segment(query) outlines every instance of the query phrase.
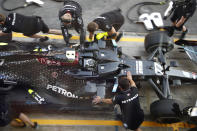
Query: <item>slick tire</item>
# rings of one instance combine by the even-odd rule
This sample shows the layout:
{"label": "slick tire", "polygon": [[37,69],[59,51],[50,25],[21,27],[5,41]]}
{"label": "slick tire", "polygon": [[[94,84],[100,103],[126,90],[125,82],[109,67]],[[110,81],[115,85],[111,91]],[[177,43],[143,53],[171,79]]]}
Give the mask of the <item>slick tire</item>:
{"label": "slick tire", "polygon": [[175,123],[180,121],[180,118],[176,116],[176,114],[172,111],[173,107],[173,104],[176,103],[177,103],[177,101],[172,99],[164,99],[162,100],[158,100],[154,102],[150,105],[150,112],[153,117],[157,122],[164,123]]}
{"label": "slick tire", "polygon": [[165,49],[166,53],[167,52],[171,51],[174,47],[174,43],[172,39],[172,38],[169,37],[166,31],[154,31],[156,32],[149,33],[149,34],[145,36],[145,40],[144,45],[146,52],[150,53],[154,51],[157,47],[161,47]]}

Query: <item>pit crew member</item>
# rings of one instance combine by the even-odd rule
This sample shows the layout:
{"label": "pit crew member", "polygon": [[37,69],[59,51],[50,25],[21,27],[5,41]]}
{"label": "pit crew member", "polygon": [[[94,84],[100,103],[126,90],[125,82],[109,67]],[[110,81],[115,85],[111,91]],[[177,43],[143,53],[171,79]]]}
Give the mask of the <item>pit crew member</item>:
{"label": "pit crew member", "polygon": [[88,24],[87,29],[89,33],[89,39],[92,40],[93,38],[94,32],[98,30],[99,29],[100,29],[105,32],[107,32],[107,36],[112,38],[116,39],[117,43],[119,41],[123,34],[118,32],[117,32],[121,27],[124,23],[124,17],[121,13],[121,9],[116,9],[118,10],[115,10],[108,12],[102,14],[95,19],[91,22]]}
{"label": "pit crew member", "polygon": [[129,129],[137,131],[141,131],[141,129],[139,128],[141,124],[144,120],[144,113],[140,106],[139,99],[138,90],[135,83],[132,79],[131,73],[129,72],[127,72],[127,77],[124,77],[120,78],[119,83],[119,89],[122,91],[116,95],[113,99],[100,99],[102,98],[98,96],[93,99],[93,103],[96,104],[103,102],[103,103],[112,104],[118,104],[120,107],[122,113],[120,116],[121,121],[123,122],[123,126],[127,129]]}
{"label": "pit crew member", "polygon": [[61,28],[64,39],[67,45],[68,43],[69,45],[69,40],[72,36],[73,35],[69,34],[68,29],[74,28],[76,31],[76,32],[80,34],[80,43],[86,38],[83,38],[84,29],[83,28],[82,10],[82,9],[79,3],[75,1],[71,0],[66,0],[64,1],[64,5],[59,11],[59,18],[61,22]]}
{"label": "pit crew member", "polygon": [[39,38],[40,41],[43,42],[48,40],[49,38],[45,36],[35,34],[41,31],[44,33],[50,33],[55,34],[55,31],[51,30],[49,30],[48,26],[45,24],[41,17],[37,16],[27,16],[17,13],[11,13],[6,17],[5,15],[1,14],[0,15],[0,25],[2,28],[2,33],[1,31],[0,36],[5,35],[9,34],[7,33],[12,33],[12,31],[20,33],[24,33],[22,34],[28,37],[35,38]]}

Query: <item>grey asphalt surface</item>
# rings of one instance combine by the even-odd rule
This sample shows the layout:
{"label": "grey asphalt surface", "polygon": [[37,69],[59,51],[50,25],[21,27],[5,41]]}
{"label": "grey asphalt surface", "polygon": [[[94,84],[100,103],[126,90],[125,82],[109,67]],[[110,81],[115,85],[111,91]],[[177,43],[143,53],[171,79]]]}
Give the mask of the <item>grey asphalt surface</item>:
{"label": "grey asphalt surface", "polygon": [[[146,31],[143,24],[136,24],[130,23],[126,17],[126,14],[129,8],[135,4],[136,4],[140,2],[150,1],[152,0],[96,0],[77,0],[75,1],[79,2],[83,10],[83,18],[85,26],[90,22],[96,17],[102,13],[115,9],[119,8],[122,9],[122,12],[125,17],[125,22],[121,29],[120,30],[127,32],[142,33],[146,32],[147,33],[149,31]],[[35,6],[31,6],[21,9],[14,11],[25,15],[36,15],[41,16],[50,28],[59,29],[60,29],[60,26],[58,17],[58,13],[59,9],[63,6],[63,2],[57,2],[53,0],[41,0],[46,3],[41,7]],[[189,34],[195,35],[196,33],[197,26],[196,22],[197,18],[197,13],[195,13],[193,17],[188,21],[187,20],[186,26],[187,26],[189,30]],[[168,5],[169,4],[164,4],[166,5],[154,5],[146,6],[142,9],[146,11],[149,10],[149,12],[160,12],[163,17],[163,13]],[[4,3],[5,7],[10,8],[23,5],[25,1],[26,0],[7,0],[5,4]],[[129,16],[132,18],[138,18],[136,8],[130,12]],[[171,25],[169,20],[168,18],[165,22],[164,20],[164,25]],[[6,15],[10,12],[4,11],[0,8],[0,13],[6,14]],[[151,2],[160,2],[163,0],[154,0]]]}

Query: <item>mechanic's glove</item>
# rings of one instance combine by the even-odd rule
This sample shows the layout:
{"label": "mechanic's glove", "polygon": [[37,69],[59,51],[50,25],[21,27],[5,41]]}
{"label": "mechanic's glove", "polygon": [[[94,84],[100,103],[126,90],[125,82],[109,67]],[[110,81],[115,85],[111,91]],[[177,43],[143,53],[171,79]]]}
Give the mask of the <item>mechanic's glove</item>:
{"label": "mechanic's glove", "polygon": [[173,106],[172,111],[179,117],[183,116],[182,115],[182,113],[178,104],[176,103],[174,103]]}
{"label": "mechanic's glove", "polygon": [[108,36],[108,32],[102,32],[104,33],[99,33],[96,35],[96,39],[99,40],[103,38],[104,36]]}

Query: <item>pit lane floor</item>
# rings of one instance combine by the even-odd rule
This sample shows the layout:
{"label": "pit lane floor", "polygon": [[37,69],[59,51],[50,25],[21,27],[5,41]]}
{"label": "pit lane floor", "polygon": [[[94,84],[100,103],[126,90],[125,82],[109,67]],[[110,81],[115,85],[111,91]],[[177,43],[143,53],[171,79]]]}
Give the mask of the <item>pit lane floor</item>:
{"label": "pit lane floor", "polygon": [[[37,121],[40,125],[39,131],[61,131],[65,130],[72,131],[114,131],[123,131],[126,130],[122,128],[120,122],[114,120],[114,113],[109,111],[103,112],[72,112],[72,111],[59,114],[53,113],[49,114],[42,111],[42,113],[27,113],[33,121]],[[139,91],[140,95],[140,99],[141,105],[144,111],[146,116],[145,121],[142,126],[143,131],[173,131],[171,130],[187,131],[192,125],[188,125],[184,123],[180,123],[171,125],[160,124],[153,122],[149,114],[149,107],[152,102],[158,99],[151,87],[147,83],[143,83],[143,87]],[[123,47],[123,52],[130,56],[142,56],[143,58],[147,57],[148,53],[145,53],[144,46],[143,42],[144,38],[143,36],[137,36],[131,33],[126,33],[118,44],[118,45]],[[173,98],[178,100],[182,102],[182,105],[187,106],[195,105],[195,102],[197,99],[196,93],[197,91],[196,85],[189,85],[191,86],[171,87],[171,90]],[[168,56],[168,60],[177,60],[180,64],[180,69],[188,70],[197,72],[197,68],[188,58],[185,53],[180,53],[176,47]],[[25,41],[38,41],[30,38],[25,38],[20,34],[13,33],[14,40]],[[61,36],[57,36],[49,35],[51,43],[64,43]],[[32,130],[29,128],[20,129],[18,128],[13,128],[8,126],[4,128],[0,128],[1,131],[21,131]],[[78,37],[73,35],[72,40],[73,42],[77,42]],[[194,39],[194,36],[189,36],[189,38]]]}

